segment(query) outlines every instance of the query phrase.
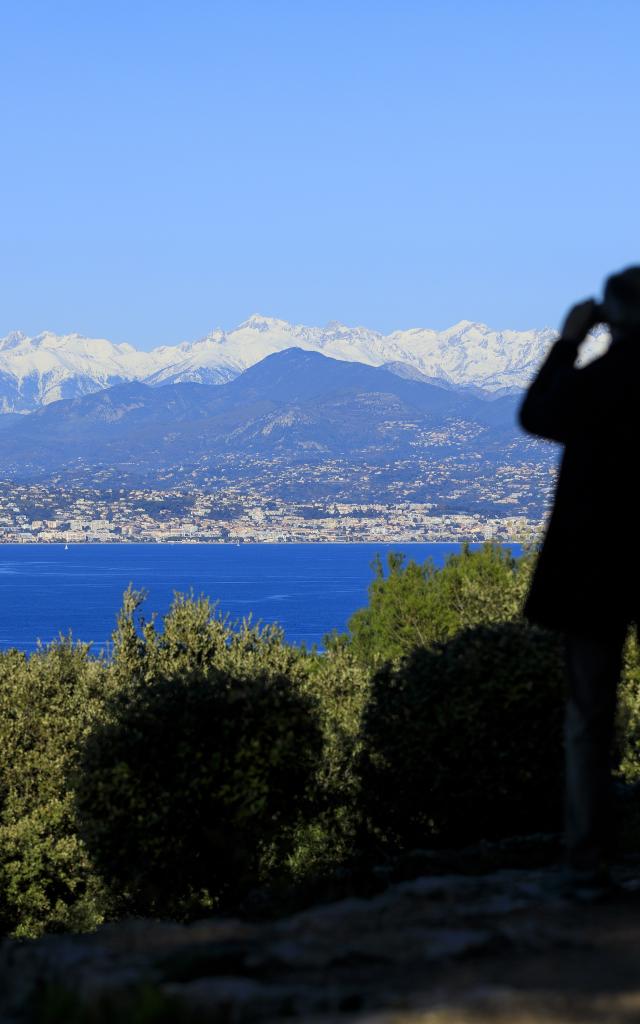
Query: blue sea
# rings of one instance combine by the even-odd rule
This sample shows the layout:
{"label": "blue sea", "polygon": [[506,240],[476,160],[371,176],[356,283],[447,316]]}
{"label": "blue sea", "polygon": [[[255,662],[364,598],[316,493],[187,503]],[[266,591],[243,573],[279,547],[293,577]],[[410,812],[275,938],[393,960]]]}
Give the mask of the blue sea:
{"label": "blue sea", "polygon": [[[377,553],[400,552],[419,563],[430,557],[440,567],[449,555],[460,550],[459,543],[402,544],[268,544],[216,545],[94,544],[65,545],[51,544],[0,545],[0,650],[14,647],[28,651],[70,631],[75,639],[92,642],[96,651],[108,645],[125,588],[130,584],[149,593],[142,612],[148,618],[152,612],[166,613],[175,591],[201,593],[218,602],[220,610],[236,621],[251,614],[254,620],[280,623],[289,643],[322,646],[322,637],[333,629],[344,630],[351,614],[367,603],[367,589],[372,577],[371,563]],[[520,545],[507,545],[519,556]]]}

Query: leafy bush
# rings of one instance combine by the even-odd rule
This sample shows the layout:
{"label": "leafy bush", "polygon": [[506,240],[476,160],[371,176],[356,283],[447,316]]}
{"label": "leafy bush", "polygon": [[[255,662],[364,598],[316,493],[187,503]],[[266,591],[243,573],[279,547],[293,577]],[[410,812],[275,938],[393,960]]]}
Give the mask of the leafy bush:
{"label": "leafy bush", "polygon": [[277,625],[256,625],[248,618],[239,623],[231,623],[228,617],[219,613],[217,605],[204,596],[186,595],[176,592],[170,609],[163,618],[161,630],[157,629],[155,614],[147,621],[138,611],[146,596],[143,591],[135,591],[130,586],[123,596],[123,605],[118,617],[113,639],[111,670],[121,690],[152,681],[161,676],[174,676],[217,668],[231,673],[238,678],[250,678],[257,673],[272,675],[287,675],[294,681],[302,680],[307,672],[307,659],[304,651],[286,644],[282,628]]}
{"label": "leafy bush", "polygon": [[296,844],[289,861],[294,878],[300,880],[319,874],[331,873],[352,855],[357,826],[359,791],[357,768],[362,713],[370,692],[370,676],[357,661],[344,637],[334,635],[325,637],[326,650],[323,654],[308,658],[307,673],[301,684],[304,691],[314,698],[324,742],[323,756],[319,764],[316,780],[318,798],[315,818],[303,824],[296,834]]}
{"label": "leafy bush", "polygon": [[[263,752],[270,789],[264,812],[264,834],[256,837],[263,871],[268,855],[274,860],[291,821],[316,792],[319,725],[311,720],[313,699],[299,692],[309,659],[300,651],[285,644],[279,627],[260,628],[249,621],[233,628],[208,601],[178,594],[158,630],[154,618],[148,622],[136,617],[144,595],[128,589],[118,619],[111,660],[91,657],[88,646],[65,638],[28,656],[15,650],[0,655],[0,932],[31,938],[46,931],[91,929],[128,903],[122,894],[109,892],[78,832],[76,806],[69,779],[78,780],[80,751],[94,726],[116,729],[123,711],[134,707],[142,691],[169,677],[192,682],[194,699],[198,676],[233,676],[237,685],[227,700],[239,710],[257,688],[271,691],[254,705],[272,716],[268,727],[258,722],[258,737],[251,737],[249,717],[245,716],[247,746],[239,754],[246,759],[246,781],[251,792],[251,749],[258,765]],[[290,810],[275,809],[273,823],[266,820],[277,796],[277,785],[286,783],[294,797]],[[285,766],[291,758],[295,728],[303,748],[299,765],[287,776]],[[181,744],[183,797],[189,800],[188,743]],[[239,778],[229,779],[229,798],[241,803]],[[303,793],[302,780],[308,761],[313,761],[314,780]],[[201,822],[211,846],[217,823]],[[258,776],[253,798],[259,802],[261,780]],[[169,750],[178,732],[167,738]],[[290,798],[281,792],[283,804]]]}
{"label": "leafy bush", "polygon": [[145,593],[127,590],[114,636],[113,669],[124,689],[132,685],[151,684],[159,677],[213,669],[231,673],[235,678],[251,679],[257,674],[286,675],[299,690],[313,699],[324,743],[324,756],[319,760],[313,785],[315,806],[313,820],[300,821],[295,830],[295,840],[288,859],[288,870],[299,880],[331,869],[349,854],[355,796],[352,761],[368,677],[345,646],[344,639],[327,639],[327,654],[312,654],[286,644],[281,627],[274,625],[261,626],[248,620],[232,625],[207,598],[177,594],[159,630],[153,617],[148,623],[138,612]]}
{"label": "leafy bush", "polygon": [[624,650],[622,676],[619,691],[617,730],[617,765],[620,776],[627,782],[635,783],[640,781],[640,647],[636,630],[632,628],[629,632]]}
{"label": "leafy bush", "polygon": [[103,712],[108,683],[103,663],[89,657],[88,646],[62,639],[28,656],[14,650],[0,654],[0,879],[0,931],[22,937],[34,937],[45,931],[68,929],[83,930],[102,922],[108,905],[107,894],[76,831],[72,799],[66,784],[66,773],[76,764],[80,743]]}
{"label": "leafy bush", "polygon": [[553,634],[517,622],[475,627],[432,649],[418,648],[395,668],[388,663],[373,678],[371,699],[364,712],[362,750],[359,766],[363,807],[374,834],[391,847],[418,847],[433,843],[455,843],[559,828],[561,823],[562,779],[562,742],[564,663],[560,640]]}
{"label": "leafy bush", "polygon": [[314,704],[286,676],[260,672],[245,678],[211,667],[161,677],[132,688],[113,705],[111,721],[98,727],[88,739],[76,781],[77,805],[85,840],[105,876],[123,896],[126,908],[138,912],[181,916],[202,898],[216,903],[237,897],[283,862],[292,845],[294,828],[314,802],[314,779],[323,746]]}
{"label": "leafy bush", "polygon": [[379,556],[373,563],[375,577],[369,588],[369,604],[351,617],[348,624],[353,652],[363,665],[375,669],[388,660],[396,661],[416,647],[427,647],[443,642],[462,630],[478,624],[511,620],[520,615],[533,564],[534,554],[530,550],[518,559],[500,545],[488,542],[475,552],[464,544],[460,553],[449,556],[443,568],[437,570],[430,558],[422,566],[412,560],[405,564],[403,555],[389,554],[386,575]]}

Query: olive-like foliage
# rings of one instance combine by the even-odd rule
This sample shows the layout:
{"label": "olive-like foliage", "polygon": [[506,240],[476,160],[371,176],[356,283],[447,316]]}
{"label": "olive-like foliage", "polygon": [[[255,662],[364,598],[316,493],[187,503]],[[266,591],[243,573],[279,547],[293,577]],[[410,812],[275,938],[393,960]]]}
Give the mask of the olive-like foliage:
{"label": "olive-like foliage", "polygon": [[359,760],[360,794],[372,834],[392,849],[461,843],[561,828],[563,776],[562,735],[565,672],[562,645],[558,636],[520,621],[480,626],[462,632],[445,644],[416,649],[396,667],[388,663],[373,677],[371,696],[363,715],[362,749]]}
{"label": "olive-like foliage", "polygon": [[15,649],[0,653],[0,933],[22,938],[35,938],[47,931],[88,930],[102,923],[110,907],[107,893],[76,830],[72,797],[66,785],[67,773],[77,765],[79,747],[95,723],[102,716],[110,686],[104,661],[90,657],[89,646],[62,637],[45,647],[38,647],[29,657]]}
{"label": "olive-like foliage", "polygon": [[449,555],[439,570],[430,558],[421,565],[399,553],[390,553],[387,557],[387,573],[378,555],[373,563],[374,577],[369,587],[369,604],[354,613],[348,623],[350,645],[354,655],[362,665],[373,671],[387,661],[397,662],[416,647],[430,647],[434,644],[445,642],[462,630],[478,625],[515,620],[520,616],[536,556],[534,549],[527,546],[523,555],[516,558],[511,551],[494,542],[485,542],[479,550],[472,550],[469,544],[463,544],[460,553]]}
{"label": "olive-like foliage", "polygon": [[287,676],[264,673],[242,678],[215,667],[145,681],[120,697],[112,709],[111,720],[96,728],[86,743],[75,782],[76,804],[81,834],[105,878],[122,896],[128,911],[181,917],[205,894],[212,907],[239,898],[287,855],[294,827],[313,804],[313,786],[322,752],[322,738],[313,699],[301,693]]}

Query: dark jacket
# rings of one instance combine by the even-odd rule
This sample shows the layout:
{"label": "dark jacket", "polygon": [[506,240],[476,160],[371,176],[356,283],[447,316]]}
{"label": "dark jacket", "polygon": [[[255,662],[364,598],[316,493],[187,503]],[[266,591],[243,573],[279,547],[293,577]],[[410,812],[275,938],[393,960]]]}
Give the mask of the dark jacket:
{"label": "dark jacket", "polygon": [[525,615],[534,622],[564,630],[602,630],[636,619],[640,601],[639,501],[635,496],[638,480],[638,451],[640,439],[640,339],[626,338],[614,342],[605,354],[580,370],[574,367],[578,344],[561,339],[554,345],[530,387],[520,410],[520,424],[530,433],[564,444],[553,509],[525,606]]}

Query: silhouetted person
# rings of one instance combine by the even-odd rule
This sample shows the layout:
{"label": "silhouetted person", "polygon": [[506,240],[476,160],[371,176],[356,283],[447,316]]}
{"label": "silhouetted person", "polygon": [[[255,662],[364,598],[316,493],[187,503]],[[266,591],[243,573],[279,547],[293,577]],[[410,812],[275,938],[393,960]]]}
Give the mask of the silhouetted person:
{"label": "silhouetted person", "polygon": [[[610,777],[617,689],[624,643],[630,622],[637,621],[640,602],[640,550],[635,536],[640,520],[634,495],[640,435],[640,267],[632,267],[607,279],[602,306],[590,299],[571,308],[558,339],[532,383],[520,409],[520,422],[526,431],[565,445],[553,508],[525,607],[525,614],[530,620],[565,633],[569,684],[565,726],[566,772],[566,839],[569,882],[576,889],[599,890],[608,885],[612,833]],[[607,352],[583,368],[574,368],[578,347],[592,327],[600,321],[609,324],[613,341]]]}

